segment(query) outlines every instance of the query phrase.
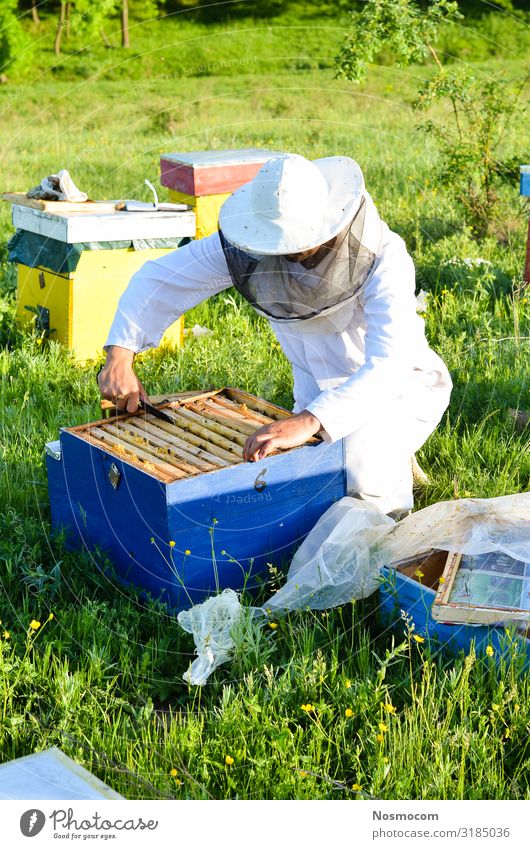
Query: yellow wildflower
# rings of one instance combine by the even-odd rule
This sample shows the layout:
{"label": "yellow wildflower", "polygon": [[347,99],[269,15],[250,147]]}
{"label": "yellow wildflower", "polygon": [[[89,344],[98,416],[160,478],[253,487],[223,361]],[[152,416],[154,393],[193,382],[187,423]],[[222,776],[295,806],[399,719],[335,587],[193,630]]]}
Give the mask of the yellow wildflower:
{"label": "yellow wildflower", "polygon": [[269,625],[270,628],[274,630],[274,628],[275,630],[278,626],[276,622],[270,622]]}
{"label": "yellow wildflower", "polygon": [[50,621],[54,619],[54,614],[52,613],[50,613],[48,617],[48,621]]}
{"label": "yellow wildflower", "polygon": [[346,708],[345,712],[345,716],[349,719],[352,715],[353,717],[353,710],[350,708]]}
{"label": "yellow wildflower", "polygon": [[362,786],[360,784],[356,783],[354,784],[353,784],[351,789],[355,792],[359,792],[362,790]]}
{"label": "yellow wildflower", "polygon": [[380,722],[378,726],[381,733],[385,733],[388,732],[388,727],[384,722]]}
{"label": "yellow wildflower", "polygon": [[375,736],[377,737],[376,738],[377,742],[382,743],[384,742],[384,736],[383,734],[379,734]]}
{"label": "yellow wildflower", "polygon": [[169,543],[170,548],[174,548],[176,544],[177,543],[173,540],[170,540]]}
{"label": "yellow wildflower", "polygon": [[419,569],[415,571],[414,575],[420,579],[424,577],[424,573]]}
{"label": "yellow wildflower", "polygon": [[301,705],[301,709],[307,713],[314,711],[314,706],[310,703],[306,703],[308,704],[303,704]]}
{"label": "yellow wildflower", "polygon": [[347,679],[344,683],[345,688],[349,689],[350,687],[351,689],[352,684],[351,680]]}
{"label": "yellow wildflower", "polygon": [[186,555],[184,556],[188,556],[191,555],[191,551],[190,549],[186,549],[184,553]]}
{"label": "yellow wildflower", "polygon": [[389,758],[385,756],[383,759],[383,762],[386,764],[390,763],[389,762]]}
{"label": "yellow wildflower", "polygon": [[9,640],[11,635],[10,636],[10,632],[6,630],[5,629],[3,633],[3,637],[5,640]]}
{"label": "yellow wildflower", "polygon": [[174,768],[172,768],[169,773],[170,776],[175,777],[176,777],[178,773],[176,769]]}
{"label": "yellow wildflower", "polygon": [[505,739],[509,739],[511,735],[511,733],[510,728],[506,728],[504,735]]}
{"label": "yellow wildflower", "polygon": [[384,706],[385,711],[390,714],[395,714],[396,712],[396,707],[391,703],[385,703]]}
{"label": "yellow wildflower", "polygon": [[444,576],[440,576],[439,580],[439,584],[442,585],[445,583],[445,578]]}
{"label": "yellow wildflower", "polygon": [[41,627],[41,623],[34,619],[30,622],[29,628],[35,631],[36,631]]}
{"label": "yellow wildflower", "polygon": [[413,639],[418,643],[422,643],[425,641],[424,637],[421,636],[416,634],[413,634]]}
{"label": "yellow wildflower", "polygon": [[495,703],[492,704],[492,709],[494,712],[498,712],[500,709],[500,705]]}
{"label": "yellow wildflower", "polygon": [[304,770],[299,770],[299,775],[302,779],[303,778],[307,777],[308,773]]}
{"label": "yellow wildflower", "polygon": [[226,755],[225,758],[225,764],[229,766],[231,766],[234,762],[234,758],[229,755]]}
{"label": "yellow wildflower", "polygon": [[494,650],[493,646],[489,645],[486,648],[486,654],[488,657],[492,657],[494,654]]}

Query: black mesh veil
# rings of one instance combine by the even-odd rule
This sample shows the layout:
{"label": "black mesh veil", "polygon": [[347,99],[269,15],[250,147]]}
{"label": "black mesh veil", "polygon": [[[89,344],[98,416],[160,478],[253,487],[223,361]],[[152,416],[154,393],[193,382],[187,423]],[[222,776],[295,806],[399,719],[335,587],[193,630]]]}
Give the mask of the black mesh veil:
{"label": "black mesh veil", "polygon": [[374,263],[375,254],[362,244],[366,213],[366,205],[364,197],[352,221],[339,235],[335,244],[322,261],[313,269],[308,269],[297,263],[290,262],[283,256],[251,256],[227,241],[220,229],[219,233],[222,247],[234,287],[260,312],[275,320],[286,321],[311,319],[345,304],[356,296],[366,279]]}

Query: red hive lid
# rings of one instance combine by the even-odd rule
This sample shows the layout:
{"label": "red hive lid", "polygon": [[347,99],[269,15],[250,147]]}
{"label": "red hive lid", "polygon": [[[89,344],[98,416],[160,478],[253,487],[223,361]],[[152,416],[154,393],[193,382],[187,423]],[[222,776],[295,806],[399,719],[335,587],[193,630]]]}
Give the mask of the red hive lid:
{"label": "red hive lid", "polygon": [[196,151],[161,154],[160,162],[161,168],[161,185],[189,195],[200,196],[233,192],[237,188],[253,179],[258,171],[270,158],[279,155],[278,151],[252,148],[248,149],[213,151]]}

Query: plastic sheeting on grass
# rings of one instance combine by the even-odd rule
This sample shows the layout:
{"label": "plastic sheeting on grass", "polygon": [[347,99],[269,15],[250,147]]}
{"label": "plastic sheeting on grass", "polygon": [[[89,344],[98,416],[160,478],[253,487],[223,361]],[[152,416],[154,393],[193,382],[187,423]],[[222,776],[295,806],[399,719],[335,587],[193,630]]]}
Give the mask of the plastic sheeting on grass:
{"label": "plastic sheeting on grass", "polygon": [[[489,499],[466,499],[437,503],[413,514],[397,523],[368,502],[349,497],[343,498],[326,511],[296,552],[283,585],[256,613],[311,609],[326,609],[369,596],[379,587],[379,568],[406,558],[424,554],[433,548],[473,555],[494,551],[502,552],[516,559],[528,561],[530,550],[530,492]],[[240,619],[242,608],[236,592],[227,590],[179,615],[178,621],[194,638],[198,657],[184,677],[193,684],[204,684],[212,671],[228,659],[234,647],[233,627]]]}

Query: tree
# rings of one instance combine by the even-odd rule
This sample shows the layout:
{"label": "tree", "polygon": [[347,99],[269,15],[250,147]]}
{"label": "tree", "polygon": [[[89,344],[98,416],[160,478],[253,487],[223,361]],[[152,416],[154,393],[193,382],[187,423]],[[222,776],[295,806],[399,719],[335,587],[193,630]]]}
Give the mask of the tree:
{"label": "tree", "polygon": [[497,212],[498,188],[507,167],[499,158],[500,148],[510,122],[524,109],[520,99],[530,74],[511,84],[491,76],[485,81],[461,66],[449,69],[442,64],[435,47],[440,24],[461,18],[457,3],[450,0],[435,0],[422,9],[415,0],[369,0],[361,12],[352,14],[352,26],[336,60],[338,75],[360,84],[365,79],[369,63],[374,62],[383,50],[390,51],[397,65],[408,65],[430,54],[435,64],[435,71],[420,86],[414,109],[424,112],[439,103],[449,105],[449,118],[431,117],[419,123],[419,129],[430,134],[436,141],[440,156],[438,177],[451,193],[478,237],[486,235]]}
{"label": "tree", "polygon": [[0,74],[5,75],[8,69],[20,68],[29,64],[31,57],[31,43],[23,29],[18,16],[18,5],[17,0],[0,0]]}

